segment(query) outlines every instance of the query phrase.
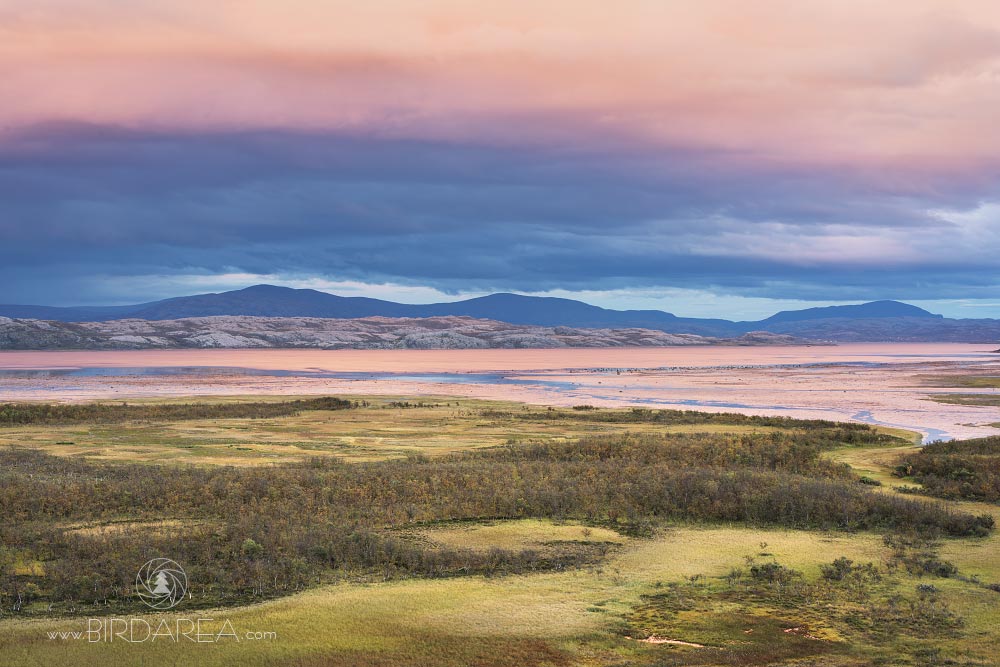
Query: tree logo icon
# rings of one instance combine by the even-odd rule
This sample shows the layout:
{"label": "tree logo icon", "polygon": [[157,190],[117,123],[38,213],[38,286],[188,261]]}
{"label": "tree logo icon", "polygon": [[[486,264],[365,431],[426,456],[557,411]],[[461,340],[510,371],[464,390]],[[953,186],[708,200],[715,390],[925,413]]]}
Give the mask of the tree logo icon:
{"label": "tree logo icon", "polygon": [[156,558],[145,563],[139,571],[136,578],[136,592],[146,605],[154,609],[163,610],[173,608],[183,599],[186,593],[188,584],[186,574],[181,566],[173,560],[165,558]]}

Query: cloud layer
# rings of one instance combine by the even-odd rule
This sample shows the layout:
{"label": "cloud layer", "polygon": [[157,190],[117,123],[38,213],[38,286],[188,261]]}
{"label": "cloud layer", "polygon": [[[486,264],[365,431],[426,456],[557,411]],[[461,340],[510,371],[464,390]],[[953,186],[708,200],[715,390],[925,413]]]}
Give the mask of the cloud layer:
{"label": "cloud layer", "polygon": [[276,275],[451,293],[499,290],[645,293],[659,288],[737,297],[817,301],[877,298],[994,300],[1000,297],[1000,137],[1000,10],[994,2],[692,2],[559,0],[531,8],[511,2],[237,2],[40,0],[17,8],[0,3],[0,97],[18,102],[0,106],[0,274],[7,291],[2,301],[67,302],[151,297],[149,276],[172,285],[235,274]]}

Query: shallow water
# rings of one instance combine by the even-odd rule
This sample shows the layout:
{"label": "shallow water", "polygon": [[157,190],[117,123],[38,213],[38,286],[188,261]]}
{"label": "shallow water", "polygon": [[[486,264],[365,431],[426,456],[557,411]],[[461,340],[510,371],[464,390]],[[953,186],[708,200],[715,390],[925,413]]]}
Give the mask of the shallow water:
{"label": "shallow water", "polygon": [[0,369],[155,368],[250,368],[259,370],[334,372],[447,373],[522,370],[703,368],[712,366],[738,368],[765,365],[835,363],[900,363],[924,361],[955,361],[999,358],[990,352],[996,346],[943,343],[917,344],[866,344],[829,346],[776,346],[772,347],[688,346],[661,348],[601,348],[454,350],[299,350],[290,349],[85,351],[0,351]]}
{"label": "shallow water", "polygon": [[79,400],[152,396],[340,393],[406,396],[452,395],[559,405],[643,406],[843,420],[905,428],[923,433],[925,441],[998,433],[1000,409],[950,405],[927,400],[933,392],[977,391],[926,386],[927,375],[998,374],[1000,355],[990,353],[995,346],[954,344],[852,344],[826,347],[700,347],[527,350],[213,350],[0,352],[0,400]]}

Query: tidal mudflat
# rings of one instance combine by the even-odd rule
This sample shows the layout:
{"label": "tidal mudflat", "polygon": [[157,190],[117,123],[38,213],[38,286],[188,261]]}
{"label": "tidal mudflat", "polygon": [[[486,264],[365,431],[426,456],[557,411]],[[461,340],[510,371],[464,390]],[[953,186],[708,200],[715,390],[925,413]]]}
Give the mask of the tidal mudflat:
{"label": "tidal mudflat", "polygon": [[828,347],[697,347],[669,348],[484,350],[289,350],[36,351],[0,353],[0,400],[79,400],[194,395],[256,395],[337,393],[414,396],[447,395],[552,405],[639,406],[857,421],[923,432],[926,440],[982,436],[999,433],[1000,409],[990,405],[951,404],[932,400],[935,395],[999,392],[995,386],[969,387],[968,378],[1000,376],[1000,357],[987,345],[949,344],[848,344]]}

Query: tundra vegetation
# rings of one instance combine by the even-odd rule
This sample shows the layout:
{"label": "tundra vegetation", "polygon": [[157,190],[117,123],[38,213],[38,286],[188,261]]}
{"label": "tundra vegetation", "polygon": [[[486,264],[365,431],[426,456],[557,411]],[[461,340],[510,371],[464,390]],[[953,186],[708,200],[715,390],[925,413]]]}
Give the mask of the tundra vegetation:
{"label": "tundra vegetation", "polygon": [[[989,664],[1000,617],[1000,562],[990,507],[901,494],[841,462],[840,453],[883,452],[911,444],[903,435],[864,425],[678,411],[535,408],[479,401],[322,398],[307,400],[5,407],[16,418],[0,456],[0,653],[18,664],[225,664],[334,665],[642,665],[913,664]],[[140,564],[163,555],[184,564],[190,584],[182,615],[231,619],[236,626],[277,632],[274,642],[204,646],[174,643],[131,645],[48,640],[46,633],[78,629],[87,617],[151,617],[132,588]],[[169,431],[192,426],[239,428],[249,442],[291,430],[298,445],[290,457],[251,457],[235,465],[211,456],[182,461],[108,455],[106,448],[70,450],[56,440],[81,427]],[[339,421],[363,431],[365,419],[371,432],[397,432],[371,443],[366,458],[322,446]],[[970,440],[908,457],[993,456],[997,444]],[[447,423],[450,446],[435,435]]]}
{"label": "tundra vegetation", "polygon": [[920,487],[907,487],[906,490],[944,498],[980,501],[995,503],[1000,502],[1000,435],[963,441],[933,443],[917,451],[911,452],[902,457],[894,471],[897,476],[917,483]]}
{"label": "tundra vegetation", "polygon": [[132,421],[174,421],[213,418],[231,419],[236,418],[248,418],[255,419],[294,416],[305,410],[332,410],[347,409],[357,404],[349,401],[332,397],[285,401],[212,403],[150,403],[106,402],[79,404],[13,403],[0,404],[0,426],[33,425],[54,425],[100,423],[122,423]]}
{"label": "tundra vegetation", "polygon": [[947,404],[989,407],[1000,407],[1000,395],[996,394],[977,393],[975,394],[959,394],[949,393],[947,394],[938,394],[932,395],[932,399],[937,402]]}

